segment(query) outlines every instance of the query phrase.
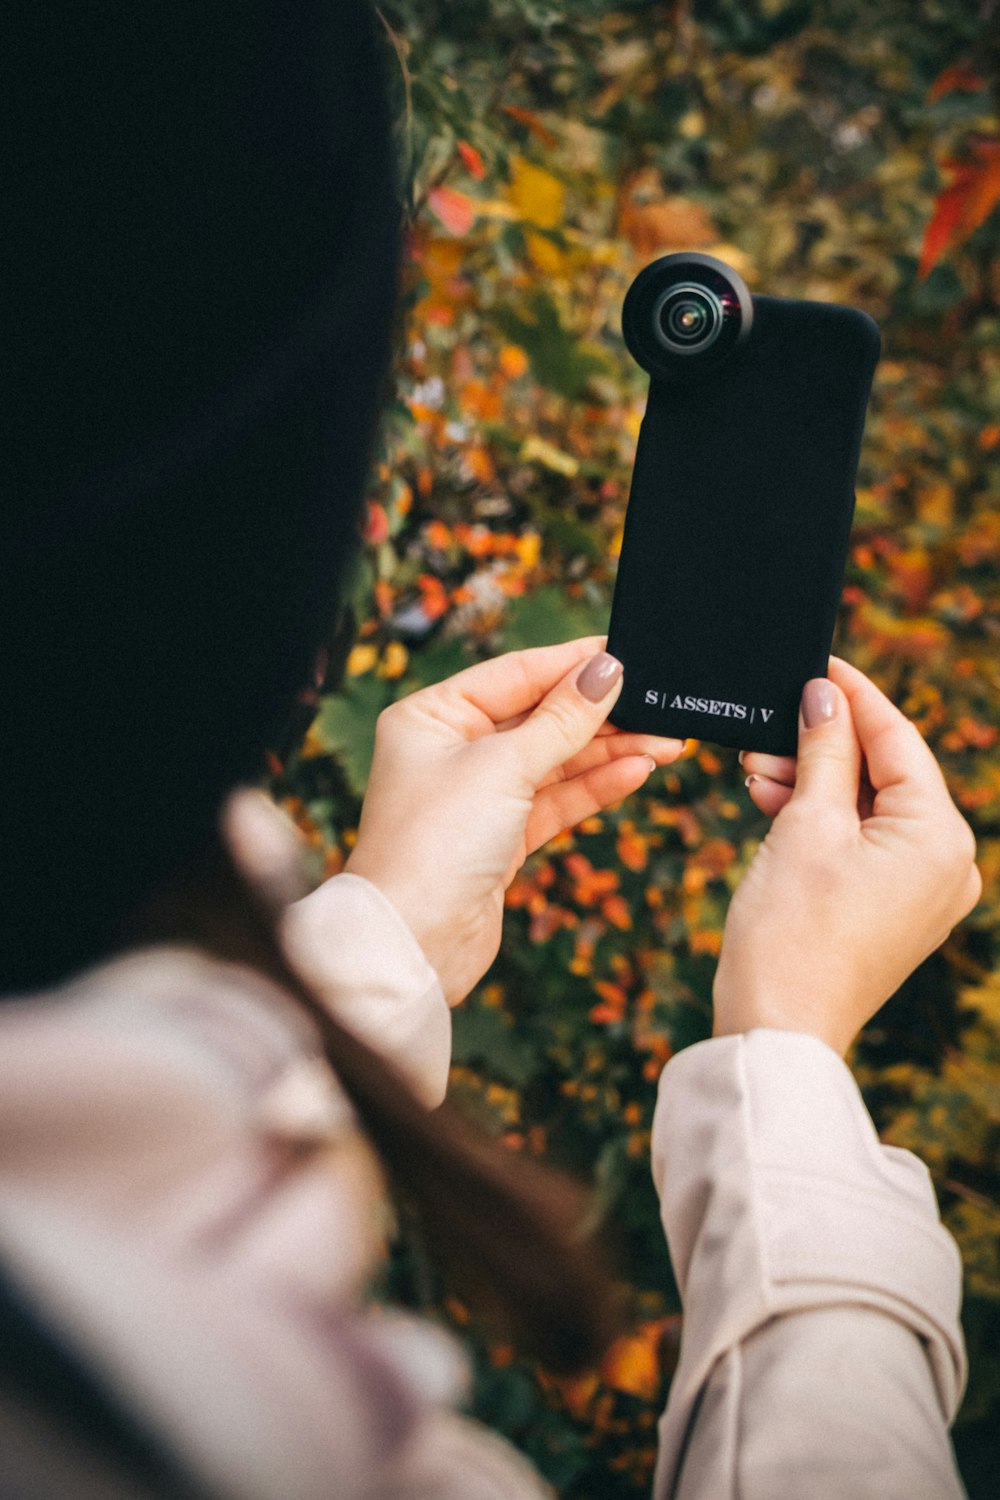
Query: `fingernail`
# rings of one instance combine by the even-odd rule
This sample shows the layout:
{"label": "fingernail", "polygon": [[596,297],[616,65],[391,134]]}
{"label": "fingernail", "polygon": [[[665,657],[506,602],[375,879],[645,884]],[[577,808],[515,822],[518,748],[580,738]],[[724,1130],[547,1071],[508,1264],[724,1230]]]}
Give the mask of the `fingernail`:
{"label": "fingernail", "polygon": [[835,717],[837,706],[835,691],[832,684],[826,678],[815,678],[807,682],[803,691],[801,707],[804,727],[810,729],[830,721]]}
{"label": "fingernail", "polygon": [[738,763],[742,766],[744,762],[745,751],[740,751],[738,755]]}
{"label": "fingernail", "polygon": [[752,774],[746,777],[744,784],[746,788],[750,788],[751,784],[761,779],[761,778],[756,775]]}
{"label": "fingernail", "polygon": [[608,653],[600,652],[589,660],[578,677],[576,685],[582,696],[592,703],[597,703],[606,697],[622,675],[623,671],[622,663]]}
{"label": "fingernail", "polygon": [[648,774],[650,774],[657,769],[657,764],[654,758],[649,754],[644,757],[647,762],[649,770],[648,769]]}

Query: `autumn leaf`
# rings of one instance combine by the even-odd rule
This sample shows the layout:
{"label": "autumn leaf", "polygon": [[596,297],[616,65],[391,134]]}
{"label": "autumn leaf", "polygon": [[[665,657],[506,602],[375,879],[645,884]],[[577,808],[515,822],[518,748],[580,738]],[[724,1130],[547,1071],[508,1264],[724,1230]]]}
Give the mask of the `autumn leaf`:
{"label": "autumn leaf", "polygon": [[710,215],[702,205],[690,199],[665,194],[659,172],[647,167],[626,180],[619,197],[617,230],[620,236],[629,240],[640,258],[648,259],[671,250],[688,249],[704,249],[714,244],[719,236]]}
{"label": "autumn leaf", "polygon": [[1000,200],[1000,140],[979,140],[972,145],[972,161],[949,160],[942,163],[943,170],[951,176],[950,185],[938,196],[933,213],[926,230],[918,270],[918,278],[924,279],[946,252],[962,244],[990,215]]}
{"label": "autumn leaf", "polygon": [[441,185],[431,189],[428,195],[428,204],[437,219],[451,234],[461,237],[467,235],[473,226],[476,211],[473,201],[466,195],[445,185]]}
{"label": "autumn leaf", "polygon": [[645,1323],[633,1332],[618,1339],[610,1348],[602,1361],[601,1376],[605,1384],[614,1389],[647,1401],[652,1401],[657,1395],[668,1365],[676,1359],[676,1336],[680,1321],[676,1314]]}
{"label": "autumn leaf", "polygon": [[618,856],[630,870],[639,871],[645,869],[648,858],[648,839],[636,831],[633,823],[622,824],[616,847]]}
{"label": "autumn leaf", "polygon": [[387,540],[389,533],[389,522],[387,513],[383,505],[370,500],[364,531],[364,540],[370,544],[377,544]]}
{"label": "autumn leaf", "polygon": [[613,1024],[621,1020],[625,1012],[627,1001],[626,993],[622,987],[607,981],[598,981],[593,984],[603,1003],[592,1006],[589,1014],[592,1021],[601,1024]]}
{"label": "autumn leaf", "polygon": [[565,212],[565,188],[562,182],[551,173],[530,163],[524,157],[515,158],[513,174],[508,192],[510,200],[523,218],[540,228],[552,229],[563,224]]}
{"label": "autumn leaf", "polygon": [[526,127],[538,140],[544,146],[550,148],[557,144],[557,138],[552,131],[548,129],[532,111],[517,106],[503,105],[502,112]]}
{"label": "autumn leaf", "polygon": [[611,924],[622,931],[630,930],[633,926],[631,911],[625,899],[620,894],[612,894],[604,899],[601,904],[601,912]]}
{"label": "autumn leaf", "polygon": [[[647,383],[621,347],[621,302],[640,261],[670,250],[700,249],[731,264],[761,293],[863,306],[882,324],[887,349],[868,410],[838,650],[875,679],[941,757],[950,792],[976,832],[984,897],[855,1051],[882,1136],[928,1161],[995,1346],[1000,1324],[996,1144],[999,1086],[1000,717],[995,686],[1000,625],[996,319],[1000,265],[988,252],[997,220],[996,150],[981,6],[889,7],[879,11],[880,60],[872,66],[869,0],[845,0],[844,26],[830,29],[820,0],[791,7],[809,23],[787,27],[779,4],[686,7],[683,37],[649,32],[650,7],[587,7],[586,24],[574,25],[568,0],[482,0],[474,27],[461,6],[438,7],[432,25],[418,0],[379,0],[395,34],[401,198],[426,209],[407,227],[397,353],[370,485],[371,529],[352,604],[360,641],[338,693],[325,699],[304,747],[267,763],[328,842],[321,856],[328,876],[351,849],[379,710],[399,696],[489,656],[605,631]],[[565,832],[527,861],[506,892],[507,922],[494,976],[455,1013],[456,1083],[478,1119],[512,1147],[572,1162],[612,1161],[601,1212],[619,1217],[630,1264],[648,1267],[662,1231],[647,1164],[649,1116],[664,1063],[710,1031],[712,987],[729,902],[767,829],[745,792],[734,752],[693,740],[657,784]],[[556,1491],[622,1500],[650,1491],[651,1435],[672,1361],[648,1327],[676,1309],[673,1285],[642,1273],[628,1334],[604,1369],[555,1385],[505,1344],[491,1347],[476,1411],[538,1456]],[[962,255],[961,275],[900,276],[916,213],[931,213],[922,275],[975,232],[984,254]],[[1000,1410],[985,1336],[971,1341],[970,1410],[996,1425]],[[923,211],[926,175],[938,163],[940,202]],[[932,78],[919,59],[962,59]]]}
{"label": "autumn leaf", "polygon": [[481,155],[478,150],[463,140],[459,140],[456,148],[459,156],[467,171],[477,180],[482,180],[486,175],[486,168]]}
{"label": "autumn leaf", "polygon": [[378,650],[374,645],[362,643],[353,647],[348,657],[346,669],[348,676],[353,677],[359,676],[371,670],[378,658]]}
{"label": "autumn leaf", "polygon": [[967,63],[958,63],[945,68],[933,82],[928,92],[928,101],[932,103],[953,91],[977,92],[985,87],[985,80]]}
{"label": "autumn leaf", "polygon": [[409,657],[406,647],[400,641],[390,641],[386,647],[382,659],[377,668],[377,672],[380,677],[391,679],[399,678],[403,675],[407,668]]}
{"label": "autumn leaf", "polygon": [[528,357],[523,348],[515,344],[506,344],[501,347],[498,357],[498,365],[503,375],[508,379],[512,380],[520,378],[527,372],[529,365]]}

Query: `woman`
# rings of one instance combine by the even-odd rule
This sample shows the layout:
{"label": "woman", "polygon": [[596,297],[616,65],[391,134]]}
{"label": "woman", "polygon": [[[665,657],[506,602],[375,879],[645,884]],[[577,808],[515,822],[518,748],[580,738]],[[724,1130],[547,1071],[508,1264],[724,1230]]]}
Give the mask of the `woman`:
{"label": "woman", "polygon": [[[615,1326],[600,1267],[575,1237],[579,1203],[572,1190],[471,1135],[444,1107],[450,1012],[496,956],[505,888],[531,848],[637,787],[681,746],[609,729],[621,671],[596,637],[502,657],[412,696],[382,715],[358,840],[344,874],[305,892],[293,843],[251,783],[327,633],[350,552],[389,345],[398,228],[370,14],[357,2],[241,6],[238,18],[180,0],[168,7],[36,8],[10,22],[3,96],[14,109],[5,305],[3,746],[0,1067],[0,1476],[11,1495],[532,1497],[545,1487],[509,1447],[453,1414],[465,1377],[451,1342],[422,1324],[365,1310],[386,1171],[467,1296],[556,1368],[586,1365]],[[862,674],[832,658],[829,677],[807,685],[797,762],[747,756],[755,802],[777,818],[731,906],[717,978],[715,1037],[671,1061],[663,1076],[652,1163],[686,1313],[683,1355],[662,1425],[658,1496],[959,1495],[946,1435],[962,1386],[958,1260],[919,1162],[879,1145],[840,1055],[867,1018],[979,898],[973,843],[920,736]]]}

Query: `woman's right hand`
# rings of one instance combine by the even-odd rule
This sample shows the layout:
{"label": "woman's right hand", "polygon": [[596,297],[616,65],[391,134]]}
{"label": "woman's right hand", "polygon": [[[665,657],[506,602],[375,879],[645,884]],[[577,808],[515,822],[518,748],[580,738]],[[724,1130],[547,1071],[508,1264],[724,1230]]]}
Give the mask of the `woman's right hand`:
{"label": "woman's right hand", "polygon": [[[937,763],[918,731],[861,671],[831,656],[828,679],[814,679],[803,695],[812,727],[800,717],[797,761],[745,752],[745,769],[775,779],[752,784],[755,803],[776,817],[730,905],[714,987],[715,1036],[764,1027],[812,1033],[843,1055],[860,1029],[978,901],[982,888],[971,829],[952,801]],[[833,714],[819,713],[825,690]]]}

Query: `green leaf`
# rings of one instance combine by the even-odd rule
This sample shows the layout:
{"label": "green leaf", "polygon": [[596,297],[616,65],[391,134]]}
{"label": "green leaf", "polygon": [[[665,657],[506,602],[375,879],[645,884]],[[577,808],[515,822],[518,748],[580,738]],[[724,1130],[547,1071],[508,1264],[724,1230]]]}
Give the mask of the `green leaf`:
{"label": "green leaf", "polygon": [[524,1087],[536,1072],[535,1049],[528,1041],[516,1035],[511,1022],[504,1012],[496,1008],[471,1004],[454,1013],[452,1055],[455,1062],[463,1064],[480,1063],[489,1075],[500,1078],[516,1087]]}
{"label": "green leaf", "polygon": [[367,785],[374,749],[376,721],[379,713],[393,700],[394,692],[388,680],[368,675],[351,681],[341,693],[324,699],[314,724],[314,734],[325,748],[335,753],[343,768],[351,789],[361,796]]}
{"label": "green leaf", "polygon": [[546,585],[511,602],[504,630],[504,639],[507,649],[514,650],[557,643],[583,636],[606,633],[608,621],[608,609],[582,599],[568,599],[562,589],[555,585]]}
{"label": "green leaf", "polygon": [[409,667],[404,682],[405,692],[432,685],[456,674],[473,664],[476,659],[463,637],[440,634],[416,651],[411,653]]}
{"label": "green leaf", "polygon": [[534,376],[540,383],[572,399],[578,399],[584,395],[590,375],[610,372],[614,368],[610,357],[594,346],[586,345],[563,327],[558,308],[544,290],[536,290],[530,298],[524,315],[508,304],[496,308],[494,318],[508,338],[522,346],[530,356]]}

